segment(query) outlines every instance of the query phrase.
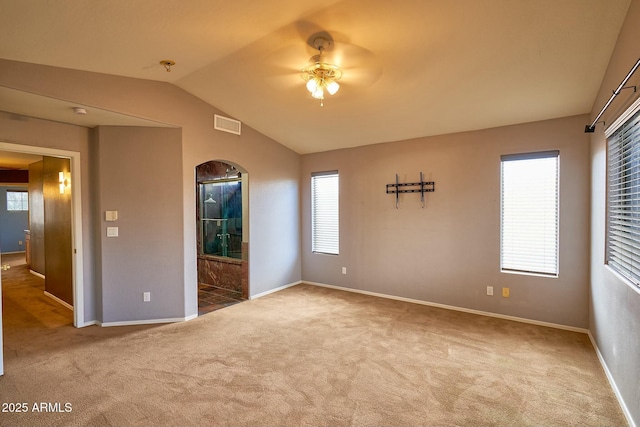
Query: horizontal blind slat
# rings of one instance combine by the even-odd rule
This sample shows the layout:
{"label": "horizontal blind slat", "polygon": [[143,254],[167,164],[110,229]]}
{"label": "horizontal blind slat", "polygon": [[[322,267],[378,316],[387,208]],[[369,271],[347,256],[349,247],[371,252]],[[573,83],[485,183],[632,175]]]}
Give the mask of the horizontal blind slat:
{"label": "horizontal blind slat", "polygon": [[637,112],[607,139],[607,184],[608,188],[607,207],[607,232],[606,261],[609,266],[636,284],[640,284],[640,111]]}

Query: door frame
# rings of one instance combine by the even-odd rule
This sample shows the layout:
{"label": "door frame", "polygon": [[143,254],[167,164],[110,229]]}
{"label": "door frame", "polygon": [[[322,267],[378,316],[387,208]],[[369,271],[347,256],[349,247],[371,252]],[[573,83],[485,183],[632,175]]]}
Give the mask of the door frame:
{"label": "door frame", "polygon": [[[71,215],[71,226],[73,250],[72,263],[73,314],[74,326],[78,328],[94,324],[85,322],[84,312],[83,249],[82,226],[81,175],[81,157],[79,152],[66,150],[19,144],[0,141],[0,151],[14,152],[63,158],[70,159],[70,175],[72,204]],[[0,376],[3,372],[3,354],[2,345],[3,341],[2,326],[2,308],[0,304]],[[0,280],[0,297],[1,295],[1,277]]]}

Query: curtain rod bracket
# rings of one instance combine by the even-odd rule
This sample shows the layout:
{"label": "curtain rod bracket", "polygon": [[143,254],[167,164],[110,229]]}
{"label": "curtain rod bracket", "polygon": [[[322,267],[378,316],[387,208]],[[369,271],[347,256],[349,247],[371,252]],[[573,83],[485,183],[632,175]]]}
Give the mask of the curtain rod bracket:
{"label": "curtain rod bracket", "polygon": [[636,90],[636,86],[634,85],[630,86],[626,86],[618,89],[612,92],[615,96],[619,95],[621,91],[625,89],[629,89],[633,88],[633,91],[635,94]]}
{"label": "curtain rod bracket", "polygon": [[604,126],[605,122],[604,120],[600,121],[597,122],[592,125],[586,125],[585,128],[585,133],[592,133],[596,130],[595,129],[596,124],[601,123],[602,123]]}
{"label": "curtain rod bracket", "polygon": [[636,86],[625,86],[625,85],[635,72],[640,65],[640,58],[638,60],[620,84],[616,90],[614,90],[612,95],[604,106],[594,120],[591,125],[585,126],[585,133],[593,133],[595,129],[595,125],[598,123],[600,118],[610,105],[615,97],[619,95],[622,89],[634,88],[634,92],[638,91]]}

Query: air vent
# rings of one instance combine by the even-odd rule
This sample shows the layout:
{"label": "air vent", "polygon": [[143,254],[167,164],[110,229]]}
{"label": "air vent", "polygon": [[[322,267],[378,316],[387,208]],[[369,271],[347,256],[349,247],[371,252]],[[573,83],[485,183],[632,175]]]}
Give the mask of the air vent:
{"label": "air vent", "polygon": [[214,129],[238,135],[242,134],[241,133],[241,123],[240,121],[217,115],[214,115]]}

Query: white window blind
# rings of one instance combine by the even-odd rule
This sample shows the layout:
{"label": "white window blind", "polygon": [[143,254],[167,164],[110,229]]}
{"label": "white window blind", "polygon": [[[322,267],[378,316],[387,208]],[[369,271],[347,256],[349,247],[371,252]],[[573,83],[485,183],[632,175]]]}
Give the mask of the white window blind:
{"label": "white window blind", "polygon": [[339,175],[337,171],[313,173],[311,178],[312,196],[312,251],[318,253],[335,254],[339,254]]}
{"label": "white window blind", "polygon": [[608,152],[608,200],[606,261],[609,266],[633,282],[636,286],[640,286],[640,111],[638,111],[609,136],[607,140]]}
{"label": "white window blind", "polygon": [[556,277],[558,273],[559,155],[558,151],[532,153],[501,156],[501,271],[547,275]]}

